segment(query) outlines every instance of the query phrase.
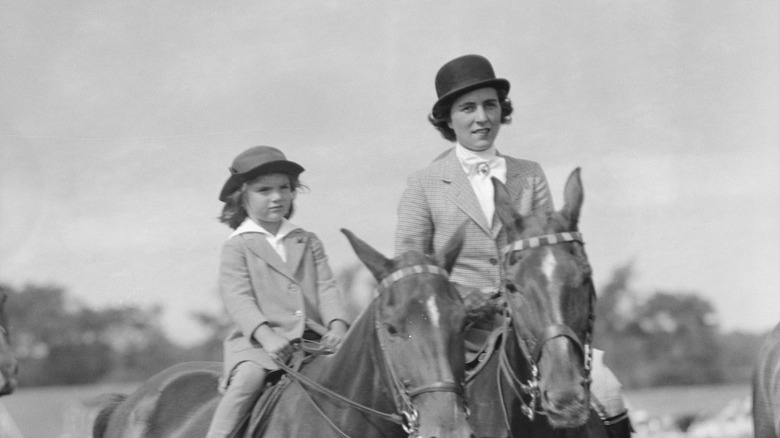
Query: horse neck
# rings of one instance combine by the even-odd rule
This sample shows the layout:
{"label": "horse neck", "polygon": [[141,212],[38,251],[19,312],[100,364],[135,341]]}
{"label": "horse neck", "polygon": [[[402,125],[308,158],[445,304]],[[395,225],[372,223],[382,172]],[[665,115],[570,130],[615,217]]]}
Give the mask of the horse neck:
{"label": "horse neck", "polygon": [[319,366],[309,366],[311,376],[325,386],[334,390],[356,402],[373,408],[391,411],[395,408],[391,391],[384,390],[389,384],[386,371],[382,368],[383,354],[377,338],[376,327],[376,308],[379,300],[375,298],[354,322],[336,353],[312,364],[319,362]]}

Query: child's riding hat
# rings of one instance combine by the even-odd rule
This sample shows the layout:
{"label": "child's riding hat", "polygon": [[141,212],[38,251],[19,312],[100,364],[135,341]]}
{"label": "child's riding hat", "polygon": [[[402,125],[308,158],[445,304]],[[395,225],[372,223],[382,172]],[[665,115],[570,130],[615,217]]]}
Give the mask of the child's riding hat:
{"label": "child's riding hat", "polygon": [[279,149],[269,146],[255,146],[241,153],[234,159],[231,167],[229,167],[231,175],[225,183],[219,196],[220,201],[225,202],[230,195],[241,187],[243,183],[265,174],[278,173],[283,173],[296,177],[305,170],[297,163],[287,160],[285,156]]}
{"label": "child's riding hat", "polygon": [[461,95],[478,88],[491,87],[508,92],[510,87],[509,81],[502,78],[497,78],[490,62],[483,56],[471,54],[456,58],[443,65],[439,70],[435,79],[435,83],[438,99],[433,108],[433,114],[444,108]]}

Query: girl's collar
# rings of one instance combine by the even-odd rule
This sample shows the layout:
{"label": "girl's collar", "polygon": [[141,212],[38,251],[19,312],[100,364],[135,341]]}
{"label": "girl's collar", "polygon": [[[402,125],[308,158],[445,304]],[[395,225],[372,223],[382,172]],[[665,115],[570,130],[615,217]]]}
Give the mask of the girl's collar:
{"label": "girl's collar", "polygon": [[268,236],[272,236],[278,239],[280,239],[295,230],[301,228],[286,219],[282,218],[280,227],[275,236],[273,235],[261,226],[249,218],[247,217],[233,232],[229,237],[230,238],[243,233],[260,233]]}

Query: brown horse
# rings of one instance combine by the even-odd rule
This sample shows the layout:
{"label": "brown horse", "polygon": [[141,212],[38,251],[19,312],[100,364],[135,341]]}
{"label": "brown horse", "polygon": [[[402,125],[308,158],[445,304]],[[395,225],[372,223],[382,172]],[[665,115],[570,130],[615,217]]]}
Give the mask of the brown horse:
{"label": "brown horse", "polygon": [[[346,230],[343,230],[357,254],[379,282],[379,294],[353,324],[338,351],[331,356],[318,356],[300,370],[282,378],[286,382],[275,406],[256,428],[248,427],[238,436],[299,437],[439,437],[468,438],[473,436],[467,421],[462,393],[464,376],[462,327],[465,315],[460,297],[448,282],[448,274],[462,246],[463,234],[456,235],[441,254],[435,256],[407,253],[395,259],[388,259]],[[174,367],[150,379],[125,401],[118,400],[99,414],[93,431],[94,437],[204,437],[219,398],[216,388],[221,366],[217,363],[191,363]]]}
{"label": "brown horse", "polygon": [[17,383],[16,379],[18,368],[17,360],[12,353],[10,342],[10,338],[8,330],[8,320],[5,308],[5,303],[8,297],[4,292],[0,291],[0,396],[11,394],[15,390]]}
{"label": "brown horse", "polygon": [[577,226],[583,198],[579,169],[575,169],[566,182],[564,207],[558,212],[539,212],[522,218],[512,207],[511,195],[503,184],[494,178],[496,211],[506,231],[509,244],[505,250],[505,317],[495,333],[499,337],[494,349],[467,381],[467,397],[472,413],[471,422],[478,436],[550,437],[573,436],[607,436],[597,415],[591,415],[589,395],[591,350],[590,339],[592,330],[595,293],[591,277],[591,271]]}
{"label": "brown horse", "polygon": [[755,438],[780,438],[780,324],[778,324],[766,338],[759,352],[752,382],[753,412],[752,411]]}

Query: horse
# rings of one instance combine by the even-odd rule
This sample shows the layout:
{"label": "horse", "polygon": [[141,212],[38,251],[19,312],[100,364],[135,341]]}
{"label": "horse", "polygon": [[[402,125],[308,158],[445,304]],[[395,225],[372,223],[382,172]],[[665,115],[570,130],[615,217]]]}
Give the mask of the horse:
{"label": "horse", "polygon": [[0,396],[12,394],[17,385],[17,379],[18,365],[17,360],[13,354],[10,343],[10,337],[8,329],[8,320],[5,308],[5,303],[8,295],[0,290]]}
{"label": "horse", "polygon": [[755,438],[780,438],[780,322],[765,339],[759,351],[752,379],[752,414]]}
{"label": "horse", "polygon": [[[269,409],[257,404],[255,411],[268,413],[259,421],[255,415],[237,436],[300,437],[434,437],[469,438],[474,436],[468,423],[463,393],[464,370],[462,333],[465,314],[460,296],[449,282],[448,276],[462,245],[464,233],[458,233],[438,255],[426,255],[410,252],[393,259],[388,259],[347,230],[342,230],[358,256],[378,281],[378,294],[352,325],[338,350],[331,355],[317,355],[298,371],[278,362],[287,372],[277,385],[278,391],[267,389],[262,399],[274,397],[277,401]],[[93,436],[109,438],[141,437],[204,437],[219,398],[216,386],[222,366],[216,362],[179,364],[153,377],[126,399],[114,397],[98,415],[93,428]]]}
{"label": "horse", "polygon": [[493,178],[496,212],[506,232],[508,244],[504,251],[504,293],[499,307],[503,317],[493,332],[483,358],[467,377],[467,398],[472,414],[470,421],[478,436],[551,437],[572,436],[607,437],[601,418],[590,407],[591,334],[593,329],[595,296],[590,267],[577,226],[583,199],[581,180],[578,167],[570,175],[565,186],[565,205],[558,212],[539,212],[523,217],[512,206],[512,196],[500,181]]}

